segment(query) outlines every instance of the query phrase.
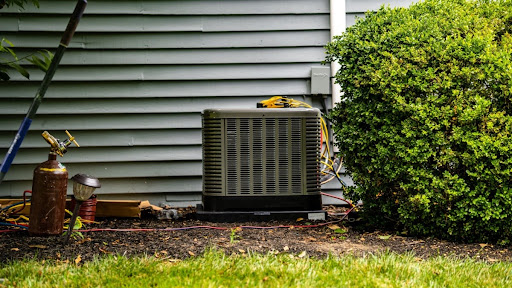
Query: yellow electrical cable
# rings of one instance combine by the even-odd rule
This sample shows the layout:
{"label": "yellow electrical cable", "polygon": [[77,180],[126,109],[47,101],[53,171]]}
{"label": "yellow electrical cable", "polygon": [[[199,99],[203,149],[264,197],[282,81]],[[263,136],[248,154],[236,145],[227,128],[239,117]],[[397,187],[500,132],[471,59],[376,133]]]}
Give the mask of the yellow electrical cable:
{"label": "yellow electrical cable", "polygon": [[[5,211],[9,211],[9,210],[18,208],[19,207],[23,206],[23,202],[22,204],[17,204],[19,205],[12,206],[6,209]],[[27,202],[26,204],[28,204]]]}
{"label": "yellow electrical cable", "polygon": [[19,217],[14,219],[15,218],[11,218],[5,219],[5,221],[14,222],[16,222],[20,220],[21,219],[28,221],[29,221],[29,218],[25,216],[21,215]]}

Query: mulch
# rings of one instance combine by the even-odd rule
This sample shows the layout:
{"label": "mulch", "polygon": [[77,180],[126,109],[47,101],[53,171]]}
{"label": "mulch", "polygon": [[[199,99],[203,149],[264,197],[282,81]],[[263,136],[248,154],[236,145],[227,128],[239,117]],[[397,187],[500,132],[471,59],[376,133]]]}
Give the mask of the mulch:
{"label": "mulch", "polygon": [[[290,254],[302,257],[306,255],[321,258],[331,255],[341,255],[348,254],[360,256],[385,252],[412,253],[420,260],[440,255],[461,258],[471,258],[487,262],[512,261],[512,246],[502,246],[483,243],[468,244],[451,242],[432,238],[424,238],[410,237],[387,231],[366,231],[359,226],[358,222],[350,223],[344,221],[328,224],[324,223],[340,220],[340,216],[331,216],[325,221],[310,221],[306,220],[229,223],[219,223],[200,221],[195,218],[192,209],[187,209],[180,220],[159,220],[154,217],[146,215],[139,219],[98,219],[98,224],[87,224],[85,229],[146,229],[148,230],[83,232],[83,238],[71,239],[67,245],[62,237],[30,237],[26,231],[0,233],[0,264],[8,263],[13,260],[27,259],[52,260],[67,262],[78,261],[87,261],[106,255],[120,255],[129,256],[148,255],[163,259],[183,259],[200,255],[206,250],[213,248],[223,251],[228,255],[235,254],[257,253]],[[272,229],[249,228],[240,226],[277,227]],[[172,231],[153,230],[153,229],[186,228]],[[209,226],[217,228],[201,228],[187,229],[194,226]],[[302,229],[303,225],[321,225]]]}

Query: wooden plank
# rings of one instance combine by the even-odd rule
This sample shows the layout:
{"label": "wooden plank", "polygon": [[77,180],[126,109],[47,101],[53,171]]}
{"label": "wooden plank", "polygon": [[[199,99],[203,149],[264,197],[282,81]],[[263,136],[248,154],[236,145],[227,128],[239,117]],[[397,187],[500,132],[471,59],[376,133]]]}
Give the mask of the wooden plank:
{"label": "wooden plank", "polygon": [[[96,206],[96,210],[95,217],[130,217],[135,218],[140,217],[141,207],[140,209],[141,200],[97,200]],[[22,197],[21,199],[0,199],[0,207],[5,207],[9,205],[23,201]],[[32,203],[28,202],[23,210],[22,210],[17,213],[26,216],[30,215],[30,209]],[[68,210],[72,210],[71,203],[71,199],[68,198],[66,202],[66,207]]]}
{"label": "wooden plank", "polygon": [[[159,177],[177,177],[198,176],[202,176],[202,165],[200,160],[193,161],[149,162],[131,162],[109,163],[102,163],[99,165],[96,163],[64,163],[67,169],[70,177],[78,173],[83,173],[89,175],[93,175],[102,179],[113,178]],[[34,168],[39,164],[23,164],[19,165],[13,165],[10,169],[8,174],[6,174],[4,181],[9,181],[32,180]],[[59,160],[65,162],[67,158],[63,158]]]}
{"label": "wooden plank", "polygon": [[[71,48],[94,49],[143,49],[190,48],[233,48],[256,47],[289,47],[310,46],[323,47],[330,39],[329,31],[325,30],[314,30],[312,31],[281,31],[259,32],[242,32],[208,33],[197,32],[163,33],[159,32],[149,33],[76,33],[69,46]],[[8,32],[0,32],[0,37],[5,37],[11,41],[18,47],[22,48],[55,49],[59,42],[62,33],[40,32],[36,34],[28,32],[20,32],[16,33]]]}
{"label": "wooden plank", "polygon": [[98,200],[96,206],[96,212],[95,217],[125,217],[136,218],[140,217],[141,210],[140,207],[141,200]]}
{"label": "wooden plank", "polygon": [[[183,145],[191,144],[196,145],[201,144],[201,129],[156,129],[152,130],[103,130],[97,131],[69,130],[82,147],[122,147],[145,146]],[[46,141],[42,138],[40,130],[31,130],[23,140],[21,148],[41,148],[48,147]],[[0,148],[6,148],[10,147],[11,142],[15,135],[14,131],[8,132],[0,132]],[[64,131],[52,130],[51,134],[60,139],[68,139]]]}
{"label": "wooden plank", "polygon": [[174,192],[172,193],[147,193],[139,194],[135,193],[129,194],[104,194],[100,196],[102,200],[103,199],[117,200],[124,199],[132,199],[136,200],[140,199],[149,200],[152,204],[166,203],[174,207],[196,207],[197,204],[201,203],[201,192],[189,193],[182,193]]}
{"label": "wooden plank", "polygon": [[[329,14],[323,15],[258,15],[204,16],[127,16],[99,15],[84,17],[77,28],[77,32],[176,32],[191,31],[214,32],[239,31],[273,31],[296,30],[329,30]],[[27,15],[29,16],[5,15],[0,18],[0,23],[3,31],[16,32],[24,31],[63,32],[69,20],[68,15],[58,16],[53,15],[39,16]]]}
{"label": "wooden plank", "polygon": [[[38,115],[79,114],[133,114],[142,113],[146,114],[151,113],[201,113],[204,109],[225,108],[242,109],[255,108],[257,103],[265,99],[271,98],[270,96],[262,97],[246,95],[246,96],[237,98],[229,97],[174,98],[153,98],[131,99],[128,101],[119,101],[119,99],[98,99],[94,102],[87,99],[70,99],[66,101],[59,99],[46,99],[45,102],[38,111]],[[26,110],[32,102],[31,100],[17,99],[18,100],[0,101],[0,114],[7,115],[22,115],[26,114]]]}
{"label": "wooden plank", "polygon": [[[239,15],[270,14],[274,15],[279,14],[310,14],[329,13],[329,0],[296,0],[292,1],[286,0],[244,1],[233,0],[211,1],[190,1],[186,0],[178,1],[138,1],[134,0],[130,1],[102,1],[90,0],[85,15],[104,14],[109,14],[114,15],[118,14],[151,15]],[[74,3],[71,1],[52,1],[40,0],[40,8],[33,7],[32,5],[26,5],[25,13],[38,14],[69,14],[73,11]],[[14,13],[19,13],[19,9],[14,7],[1,9],[3,14]]]}
{"label": "wooden plank", "polygon": [[[146,65],[116,67],[108,66],[90,66],[86,67],[80,66],[67,66],[59,67],[54,76],[53,81],[127,81],[182,80],[214,80],[237,79],[274,79],[285,78],[289,79],[298,78],[310,78],[311,72],[311,67],[319,65],[319,63],[300,63],[296,64],[251,64],[245,65],[241,64],[223,65],[182,65],[144,66]],[[30,75],[30,81],[41,81],[45,73],[35,68],[26,68]],[[22,75],[11,72],[11,79],[14,81],[21,81],[25,79]]]}
{"label": "wooden plank", "polygon": [[[80,130],[120,130],[143,129],[162,129],[185,128],[201,128],[201,116],[198,112],[194,114],[147,114],[125,115],[97,115],[90,117],[85,121],[83,116],[79,115],[37,115],[29,130],[39,130],[62,131],[67,129],[71,131]],[[17,131],[21,122],[24,117],[7,117],[0,114],[0,131]]]}
{"label": "wooden plank", "polygon": [[[188,146],[170,146],[138,147],[92,148],[79,148],[73,147],[68,150],[70,150],[61,161],[65,164],[70,163],[94,163],[101,165],[100,163],[125,162],[135,162],[139,161],[143,162],[160,161],[193,161],[202,159],[202,151],[200,145],[190,145]],[[49,150],[48,148],[31,148],[29,149],[20,149],[14,159],[13,164],[36,164],[46,161]],[[0,155],[5,155],[6,149],[0,149]]]}
{"label": "wooden plank", "polygon": [[[213,64],[282,63],[296,63],[319,62],[325,60],[325,51],[323,47],[286,47],[284,48],[277,47],[273,48],[251,48],[229,49],[176,49],[142,50],[92,50],[68,49],[61,60],[60,67],[67,65],[122,65],[145,64],[154,64],[158,65],[169,64]],[[20,59],[33,54],[36,50],[32,49],[16,53]]]}
{"label": "wooden plank", "polygon": [[[50,99],[97,98],[115,98],[122,99],[126,98],[183,97],[241,96],[246,96],[249,90],[251,95],[259,96],[276,95],[299,95],[310,94],[310,85],[303,79],[243,79],[238,80],[194,81],[133,81],[97,82],[93,83],[83,82],[52,82],[45,97],[45,102]],[[40,84],[36,82],[20,82],[9,81],[0,83],[0,99],[7,101],[18,98],[32,99]]]}

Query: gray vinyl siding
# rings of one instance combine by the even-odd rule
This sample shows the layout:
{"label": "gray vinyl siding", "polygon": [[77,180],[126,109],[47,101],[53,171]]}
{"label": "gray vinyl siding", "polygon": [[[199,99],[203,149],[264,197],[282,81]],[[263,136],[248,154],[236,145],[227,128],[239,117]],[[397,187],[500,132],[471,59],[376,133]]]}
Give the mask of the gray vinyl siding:
{"label": "gray vinyl siding", "polygon": [[[5,180],[0,186],[0,197],[19,197],[24,190],[31,189],[32,172],[37,164],[46,160],[48,146],[39,134],[47,129],[58,138],[65,138],[64,130],[70,130],[82,147],[72,147],[61,161],[66,165],[71,176],[77,173],[86,173],[100,177],[102,187],[98,192],[100,199],[148,199],[155,203],[168,202],[180,206],[199,203],[202,184],[200,112],[207,108],[253,108],[256,102],[277,95],[285,95],[320,106],[318,100],[309,97],[311,66],[320,66],[325,54],[323,47],[330,39],[329,0],[221,0],[147,1],[123,0],[103,1],[89,0],[89,4],[26,138]],[[0,37],[6,37],[21,49],[19,56],[26,56],[38,49],[55,50],[75,3],[67,0],[53,1],[40,0],[40,9],[28,6],[22,13],[16,8],[0,9]],[[0,159],[4,156],[45,74],[27,65],[31,75],[30,81],[12,72],[11,82],[0,82]],[[346,0],[347,26],[352,25],[357,17],[363,17],[365,11],[378,9],[384,2],[396,6],[407,6],[413,1]],[[339,191],[339,184],[333,181],[321,188],[329,192]]]}
{"label": "gray vinyl siding", "polygon": [[407,7],[411,4],[419,1],[405,0],[346,0],[346,22],[347,28],[355,23],[357,18],[363,18],[365,12],[378,10],[382,5],[388,5],[391,7]]}
{"label": "gray vinyl siding", "polygon": [[[311,103],[309,81],[312,66],[320,66],[325,54],[323,47],[330,39],[329,0],[251,1],[238,0],[162,1],[100,1],[90,0],[84,16],[17,156],[0,189],[0,197],[17,197],[31,187],[32,170],[47,158],[48,146],[40,135],[45,129],[58,138],[66,138],[63,130],[68,129],[77,139],[82,148],[72,147],[60,161],[66,165],[71,176],[77,173],[88,173],[101,179],[102,187],[98,192],[100,199],[149,199],[155,202],[170,202],[180,206],[198,203],[202,186],[200,111],[207,108],[253,108],[256,102],[277,95],[285,95]],[[0,10],[0,37],[6,37],[21,49],[19,56],[28,55],[37,49],[55,50],[75,1],[41,1],[40,9],[29,7],[21,13],[14,8]],[[4,156],[45,74],[27,65],[31,75],[30,81],[13,72],[11,82],[0,82],[0,157]]]}

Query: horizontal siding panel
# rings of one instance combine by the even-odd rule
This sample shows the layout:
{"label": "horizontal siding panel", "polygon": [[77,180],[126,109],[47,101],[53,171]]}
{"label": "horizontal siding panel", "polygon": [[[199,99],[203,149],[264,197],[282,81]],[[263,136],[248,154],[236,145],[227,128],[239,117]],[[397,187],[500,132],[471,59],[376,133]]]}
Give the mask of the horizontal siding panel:
{"label": "horizontal siding panel", "polygon": [[202,191],[202,182],[201,177],[163,177],[161,178],[134,178],[112,179],[106,179],[101,181],[102,187],[97,193],[98,195],[105,194],[114,194],[135,193],[143,191],[146,193],[153,193],[158,192],[162,193],[171,192],[198,192]]}
{"label": "horizontal siding panel", "polygon": [[[178,161],[201,160],[201,145],[190,145],[188,146],[164,146],[142,147],[88,148],[79,148],[72,146],[61,161],[64,163],[94,163],[101,165],[100,163],[113,162],[157,161]],[[49,150],[49,148],[40,148],[20,149],[13,163],[16,164],[35,164],[40,163],[46,160]],[[0,149],[0,155],[5,155],[8,149]]]}
{"label": "horizontal siding panel", "polygon": [[[97,66],[87,67],[79,66],[75,67],[71,66],[62,66],[56,71],[53,81],[111,81],[174,80],[210,80],[233,79],[256,79],[289,78],[309,78],[311,74],[311,66],[319,65],[316,63],[293,63],[291,64],[250,64],[244,65],[240,64],[226,65],[182,65],[142,66],[144,65],[118,67],[114,66]],[[30,81],[41,81],[45,73],[35,68],[26,68],[30,75]],[[15,81],[19,81],[25,79],[22,75],[16,74],[13,69],[11,75],[11,79]]]}
{"label": "horizontal siding panel", "polygon": [[[138,129],[161,129],[184,128],[201,128],[201,116],[199,113],[191,114],[153,114],[119,115],[96,115],[87,119],[82,116],[50,115],[37,115],[30,127],[31,130],[47,130],[52,131],[67,130],[71,131],[80,130],[116,130],[121,129],[125,130]],[[17,131],[24,117],[6,117],[0,115],[0,131]]]}
{"label": "horizontal siding panel", "polygon": [[[256,103],[270,97],[255,97],[246,96],[237,98],[230,97],[190,98],[149,98],[124,100],[116,99],[99,99],[95,101],[91,101],[88,99],[72,99],[65,101],[58,99],[46,99],[44,103],[37,111],[38,115],[73,114],[84,114],[88,115],[93,114],[124,114],[147,113],[199,113],[205,109],[214,108],[228,108],[239,109],[256,108]],[[0,114],[9,115],[24,115],[32,102],[28,100],[19,100],[3,103],[0,107]]]}
{"label": "horizontal siding panel", "polygon": [[[318,30],[316,31],[287,31],[265,32],[240,32],[218,33],[185,32],[179,33],[163,33],[159,32],[147,33],[76,33],[69,46],[71,48],[94,49],[142,49],[197,48],[233,48],[256,47],[283,47],[312,46],[323,47],[329,41],[330,37],[329,31]],[[15,33],[1,32],[0,37],[5,37],[15,44],[16,47],[25,48],[42,48],[51,49],[57,47],[61,37],[61,33],[53,33],[41,32],[37,34],[22,32]]]}
{"label": "horizontal siding panel", "polygon": [[413,2],[417,2],[419,1],[403,0],[346,0],[346,13],[363,13],[367,11],[374,11],[379,9],[383,5],[388,5],[391,7],[409,7]]}
{"label": "horizontal siding panel", "polygon": [[[86,15],[80,22],[76,32],[176,32],[191,31],[214,32],[239,31],[272,31],[295,30],[330,30],[329,15],[283,15],[278,17],[274,15],[216,16],[163,16],[98,16]],[[69,20],[69,16],[57,16],[53,15],[43,16],[5,16],[0,17],[0,26],[3,31],[15,32],[24,31],[63,32]]]}
{"label": "horizontal siding panel", "polygon": [[[94,163],[77,163],[67,164],[65,158],[58,159],[65,165],[70,177],[78,173],[83,173],[89,175],[93,175],[102,179],[111,178],[121,178],[128,177],[132,178],[143,177],[175,177],[198,176],[202,176],[202,168],[201,161],[190,161],[160,162],[137,162],[133,163],[129,162],[117,163],[102,163],[98,165]],[[12,168],[6,176],[5,181],[15,181],[32,180],[34,170],[37,164],[30,165],[17,165]]]}
{"label": "horizontal siding panel", "polygon": [[346,17],[346,23],[347,27],[354,25],[357,21],[357,19],[360,19],[365,17],[364,13],[359,13],[357,14],[347,14]]}
{"label": "horizontal siding panel", "polygon": [[99,199],[104,200],[139,200],[143,199],[155,204],[166,203],[172,207],[196,207],[196,205],[201,203],[201,192],[190,193],[178,192],[174,192],[172,193],[148,193],[140,194],[136,193],[128,194],[102,194]]}
{"label": "horizontal siding panel", "polygon": [[[93,131],[81,131],[69,130],[81,147],[124,147],[178,145],[201,145],[201,129],[174,129],[160,130],[156,129],[154,130],[125,130]],[[47,142],[41,136],[42,130],[30,130],[24,139],[21,148],[43,148],[48,147]],[[0,148],[9,148],[15,135],[14,131],[10,132],[0,132]],[[64,131],[51,130],[50,133],[57,138],[64,139],[68,138]]]}
{"label": "horizontal siding panel", "polygon": [[[299,95],[310,94],[310,87],[305,79],[292,79],[258,80],[247,79],[246,80],[191,81],[161,81],[97,82],[92,85],[86,82],[52,82],[48,90],[43,103],[48,99],[55,98],[73,99],[74,98],[132,98],[155,97],[201,97],[224,96],[244,96],[248,94],[259,96],[268,95]],[[40,86],[40,82],[0,82],[0,104],[13,98],[28,98],[32,99]]]}
{"label": "horizontal siding panel", "polygon": [[[166,64],[230,64],[253,63],[293,63],[320,62],[325,59],[325,51],[323,47],[293,47],[291,48],[250,48],[228,49],[172,49],[150,50],[124,50],[120,51],[106,50],[90,50],[86,51],[74,49],[67,49],[59,65],[118,65],[151,64],[161,65]],[[20,58],[30,55],[37,51],[33,50],[16,53]]]}
{"label": "horizontal siding panel", "polygon": [[[72,147],[62,160],[71,173],[87,173],[99,178],[103,187],[97,191],[102,196],[119,199],[152,197],[172,201],[177,199],[183,203],[199,202],[202,188],[201,147],[201,111],[206,108],[253,108],[258,101],[277,95],[286,95],[301,100],[309,93],[311,66],[319,66],[324,57],[324,45],[330,40],[329,23],[329,1],[291,0],[198,0],[160,1],[130,0],[90,0],[84,16],[61,64],[5,181],[0,184],[0,195],[19,197],[23,190],[31,188],[32,171],[37,164],[46,160],[49,147],[39,134],[45,129],[58,138],[67,138],[62,130],[68,129],[83,147]],[[67,0],[40,1],[41,9],[30,7],[20,14],[16,8],[0,9],[0,37],[6,37],[20,49],[22,57],[39,49],[55,51],[72,10],[76,2]],[[31,81],[12,74],[14,81],[0,83],[0,156],[5,154],[40,84],[43,74],[27,64],[31,74]],[[314,100],[314,105],[319,106],[319,100]],[[68,194],[73,192],[70,184]]]}
{"label": "horizontal siding panel", "polygon": [[[146,193],[181,193],[185,192],[189,193],[202,192],[202,182],[201,177],[178,177],[174,178],[170,177],[152,178],[130,178],[108,179],[103,179],[98,175],[102,187],[94,192],[96,193],[101,200],[101,195],[106,194],[124,194],[137,193],[141,194]],[[20,197],[23,193],[24,190],[30,190],[32,186],[32,181],[5,181],[0,184],[0,196],[4,197],[8,196],[13,197]],[[67,195],[73,195],[72,188],[72,182],[71,179],[68,183],[68,188]],[[123,197],[122,199],[127,199]]]}
{"label": "horizontal siding panel", "polygon": [[[89,0],[85,15],[92,14],[109,14],[113,15],[120,14],[143,15],[147,14],[152,15],[228,15],[281,14],[310,14],[329,13],[329,1],[325,0],[297,0],[293,1],[285,0],[247,1],[233,0],[211,1],[206,0],[202,1],[192,1],[188,0],[176,1],[167,1],[163,0],[159,1],[114,1],[116,0],[107,1]],[[29,13],[40,14],[63,14],[70,15],[74,8],[75,2],[71,1],[48,1],[40,0],[40,9],[27,4],[25,11]],[[15,7],[11,7],[2,9],[2,13],[18,13],[19,9]]]}
{"label": "horizontal siding panel", "polygon": [[204,17],[203,22],[203,32],[214,32],[237,31],[264,31],[309,30],[330,30],[329,14],[325,14],[323,15],[283,15],[278,17],[274,15],[258,16],[228,16]]}

